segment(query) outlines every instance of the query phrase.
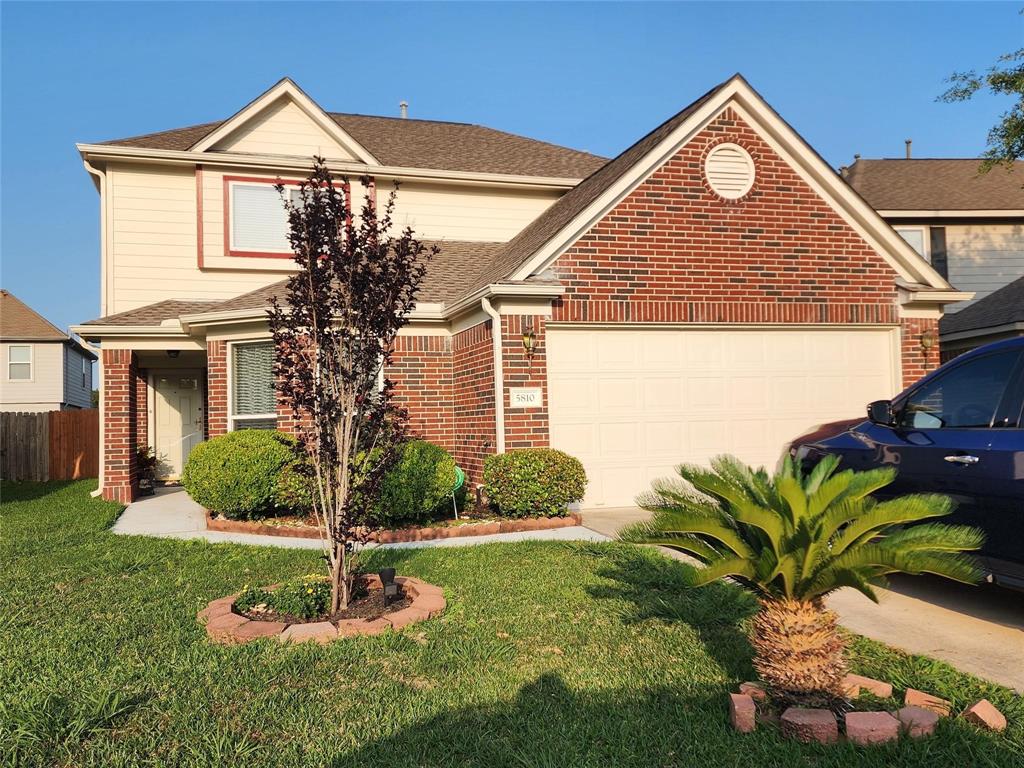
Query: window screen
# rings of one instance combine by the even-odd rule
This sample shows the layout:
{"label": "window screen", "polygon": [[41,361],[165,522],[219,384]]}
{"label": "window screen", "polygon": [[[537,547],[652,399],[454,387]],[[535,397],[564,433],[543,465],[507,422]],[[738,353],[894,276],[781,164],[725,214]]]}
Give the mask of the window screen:
{"label": "window screen", "polygon": [[[235,429],[252,425],[243,422],[274,422],[276,408],[276,399],[273,376],[274,347],[272,342],[260,342],[248,344],[233,344],[232,377],[232,412],[236,422]],[[261,425],[261,428],[273,428],[273,424],[269,427]]]}
{"label": "window screen", "polygon": [[31,379],[31,347],[28,345],[11,345],[8,349],[8,354],[9,380],[27,380]]}
{"label": "window screen", "polygon": [[[232,184],[231,189],[232,207],[231,214],[232,248],[245,251],[290,253],[291,249],[289,244],[287,215],[280,195],[271,184]],[[298,201],[298,190],[287,191],[293,201]]]}
{"label": "window screen", "polygon": [[989,427],[1008,384],[1019,354],[1016,350],[985,356],[956,367],[921,388],[910,397],[900,415],[900,426],[917,429],[962,428]]}

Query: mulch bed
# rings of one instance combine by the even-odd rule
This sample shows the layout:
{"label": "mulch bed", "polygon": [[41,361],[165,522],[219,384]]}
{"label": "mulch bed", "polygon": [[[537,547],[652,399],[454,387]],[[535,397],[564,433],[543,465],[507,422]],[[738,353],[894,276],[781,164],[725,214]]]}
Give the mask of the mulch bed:
{"label": "mulch bed", "polygon": [[400,588],[398,597],[394,598],[385,605],[383,590],[379,588],[369,588],[356,586],[357,594],[350,602],[349,607],[329,615],[309,618],[287,614],[281,614],[272,610],[235,612],[253,621],[283,622],[289,624],[313,623],[326,621],[334,623],[340,620],[361,618],[375,619],[408,607],[412,604],[412,598]]}

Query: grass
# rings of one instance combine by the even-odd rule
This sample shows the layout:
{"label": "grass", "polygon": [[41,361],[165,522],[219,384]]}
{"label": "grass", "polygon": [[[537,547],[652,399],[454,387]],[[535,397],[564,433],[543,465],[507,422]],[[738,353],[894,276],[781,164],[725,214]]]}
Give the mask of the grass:
{"label": "grass", "polygon": [[681,590],[673,562],[654,552],[618,545],[544,542],[376,552],[370,566],[391,565],[444,587],[450,607],[443,617],[394,633],[318,646],[285,647],[264,641],[239,647],[211,646],[193,616],[208,600],[236,591],[243,583],[271,583],[317,570],[315,552],[112,536],[108,530],[119,508],[88,497],[88,483],[4,485],[0,518],[0,557],[5,573],[0,601],[0,751],[5,765],[44,766],[559,766],[919,766],[923,765],[1020,766],[1024,760],[1024,707],[1016,695],[925,658],[906,656],[859,638],[852,644],[854,670],[938,693],[960,708],[985,695],[1006,713],[1012,725],[1004,735],[987,734],[959,720],[943,721],[935,738],[874,748],[806,746],[784,740],[770,727],[739,737],[728,727],[724,694],[752,675],[744,627],[754,607],[750,598],[725,583],[693,591]]}

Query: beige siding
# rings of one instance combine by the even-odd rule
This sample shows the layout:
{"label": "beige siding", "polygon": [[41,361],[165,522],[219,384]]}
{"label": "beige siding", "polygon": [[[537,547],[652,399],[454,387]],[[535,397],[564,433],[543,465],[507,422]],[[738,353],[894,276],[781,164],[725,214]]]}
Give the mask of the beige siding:
{"label": "beige siding", "polygon": [[[979,224],[946,226],[946,239],[949,280],[957,289],[976,292],[975,302],[1024,275],[1024,223],[1009,224]],[[967,306],[973,302],[964,302],[952,306],[948,310],[955,311]]]}
{"label": "beige siding", "polygon": [[281,272],[272,272],[200,270],[198,266],[196,181],[194,170],[148,166],[114,165],[108,170],[108,187],[111,198],[111,249],[106,314],[121,312],[166,299],[226,299],[257,288],[281,278]]}
{"label": "beige siding", "polygon": [[[503,242],[509,240],[559,198],[559,193],[550,191],[514,191],[491,188],[406,182],[401,185],[396,200],[395,222],[399,227],[412,226],[417,236],[426,239],[442,239],[462,241]],[[382,181],[378,186],[378,201],[383,202],[391,188]]]}
{"label": "beige siding", "polygon": [[234,132],[215,145],[215,150],[308,157],[319,155],[329,158],[350,160],[355,159],[353,153],[341,145],[298,106],[288,98],[282,98]]}
{"label": "beige siding", "polygon": [[31,379],[10,381],[9,376],[9,343],[0,344],[0,353],[2,357],[3,369],[0,373],[0,403],[5,411],[34,411],[59,409],[63,399],[64,345],[60,342],[32,343],[32,358]]}
{"label": "beige siding", "polygon": [[[67,405],[82,408],[91,408],[92,374],[93,367],[91,361],[70,345],[65,345],[64,358],[65,365],[64,384],[64,401]],[[82,365],[83,360],[89,361],[86,367],[86,378],[83,384]]]}

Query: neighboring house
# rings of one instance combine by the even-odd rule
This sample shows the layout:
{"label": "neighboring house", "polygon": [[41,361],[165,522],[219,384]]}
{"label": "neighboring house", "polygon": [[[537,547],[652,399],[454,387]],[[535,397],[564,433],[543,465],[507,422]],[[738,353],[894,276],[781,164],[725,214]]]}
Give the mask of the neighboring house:
{"label": "neighboring house", "polygon": [[842,172],[848,183],[957,289],[974,292],[974,300],[950,305],[939,330],[944,360],[1006,333],[990,329],[1013,325],[1013,303],[1007,300],[1012,293],[985,304],[986,308],[969,316],[983,318],[985,325],[976,327],[966,318],[955,317],[1024,275],[1024,168],[1009,170],[999,166],[983,174],[979,172],[980,159],[894,159],[858,160]]}
{"label": "neighboring house", "polygon": [[1018,279],[958,312],[946,315],[940,322],[940,330],[942,341],[941,358],[944,362],[978,346],[1011,337],[1024,335],[1024,275]]}
{"label": "neighboring house", "polygon": [[885,223],[739,75],[709,91],[611,161],[477,126],[327,113],[287,79],[223,122],[78,147],[101,194],[102,317],[76,329],[102,346],[105,497],[125,501],[136,492],[135,447],[154,443],[172,478],[195,442],[239,427],[291,428],[291,413],[275,402],[265,310],[291,268],[283,214],[271,183],[301,179],[316,152],[341,174],[372,176],[378,197],[400,179],[398,222],[441,244],[387,371],[418,435],[445,446],[476,482],[487,454],[531,446],[559,447],[581,458],[590,479],[585,505],[622,506],[681,461],[703,462],[722,451],[772,466],[785,441],[816,423],[862,413],[866,402],[891,395],[937,364],[936,329],[945,304],[966,299]]}
{"label": "neighboring house", "polygon": [[0,412],[30,412],[90,408],[93,387],[92,368],[97,356],[76,340],[60,330],[8,291],[0,289],[0,352],[4,366],[0,391]]}

